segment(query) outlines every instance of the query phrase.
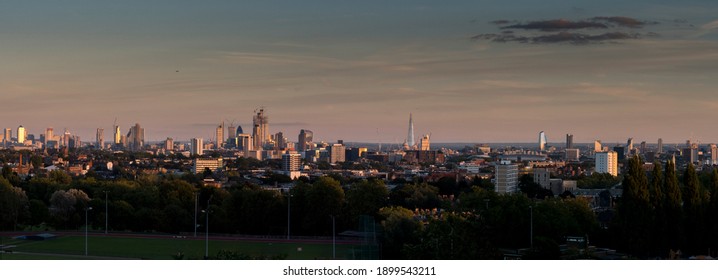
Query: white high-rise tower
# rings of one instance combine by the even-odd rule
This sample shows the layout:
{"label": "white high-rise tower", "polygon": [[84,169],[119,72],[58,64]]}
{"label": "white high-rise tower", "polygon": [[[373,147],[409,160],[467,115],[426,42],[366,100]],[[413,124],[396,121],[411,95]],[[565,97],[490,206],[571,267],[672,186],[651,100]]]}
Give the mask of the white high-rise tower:
{"label": "white high-rise tower", "polygon": [[409,126],[407,140],[407,145],[411,148],[413,148],[415,146],[414,133],[413,120],[411,112],[410,115]]}
{"label": "white high-rise tower", "polygon": [[539,136],[538,145],[539,143],[539,150],[542,151],[544,150],[547,143],[547,140],[544,131],[540,131]]}

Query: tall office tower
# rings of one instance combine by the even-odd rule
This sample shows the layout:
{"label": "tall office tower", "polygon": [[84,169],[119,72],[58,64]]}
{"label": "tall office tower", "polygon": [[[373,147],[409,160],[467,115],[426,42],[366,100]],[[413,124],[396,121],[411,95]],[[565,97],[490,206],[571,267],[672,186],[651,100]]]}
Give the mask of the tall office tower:
{"label": "tall office tower", "polygon": [[698,159],[698,152],[697,145],[686,148],[683,149],[682,152],[684,160],[689,163],[694,163],[699,160]]}
{"label": "tall office tower", "polygon": [[81,147],[82,146],[80,138],[80,136],[76,135],[72,135],[69,140],[68,144],[68,148],[74,148],[76,149]]}
{"label": "tall office tower", "polygon": [[282,132],[278,132],[277,134],[276,132],[274,139],[275,137],[276,148],[281,149],[286,149],[287,145],[287,138],[284,137]]}
{"label": "tall office tower", "polygon": [[164,147],[166,151],[170,151],[174,150],[174,143],[173,138],[169,138],[169,136],[165,141],[165,147]]}
{"label": "tall office tower", "polygon": [[194,138],[192,139],[191,140],[191,155],[202,155],[203,153],[203,139],[201,138]]}
{"label": "tall office tower", "polygon": [[222,122],[216,129],[216,133],[215,137],[216,141],[216,149],[219,149],[223,146],[224,142],[224,122]]}
{"label": "tall office tower", "polygon": [[406,142],[408,145],[410,149],[415,149],[415,144],[414,127],[412,114],[410,113],[409,125],[407,138]]}
{"label": "tall office tower", "polygon": [[255,115],[253,118],[253,134],[252,132],[253,145],[256,150],[261,150],[263,145],[269,140],[268,117],[264,115],[264,109],[260,108],[259,110],[255,110]]}
{"label": "tall office tower", "polygon": [[566,149],[570,149],[573,148],[573,135],[571,134],[566,134]]}
{"label": "tall office tower", "polygon": [[594,152],[602,152],[603,150],[602,144],[600,140],[595,140],[594,143]]}
{"label": "tall office tower", "polygon": [[235,137],[239,135],[244,133],[242,127],[238,125],[236,129],[236,133]]}
{"label": "tall office tower", "polygon": [[662,138],[659,138],[657,142],[657,153],[662,154],[663,152],[663,142]]}
{"label": "tall office tower", "polygon": [[284,174],[288,176],[292,179],[295,179],[301,176],[301,173],[299,172],[301,164],[301,154],[294,152],[292,153],[288,153],[282,154],[282,170]]}
{"label": "tall office tower", "polygon": [[618,173],[618,153],[614,151],[610,151],[608,152],[602,152],[596,153],[595,160],[595,171],[598,173],[607,173],[617,177]]}
{"label": "tall office tower", "polygon": [[711,164],[713,165],[717,165],[718,163],[718,146],[715,144],[710,144],[709,147],[710,147],[711,155]]}
{"label": "tall office tower", "polygon": [[135,126],[131,127],[130,130],[127,135],[127,140],[128,148],[133,151],[137,151],[142,149],[144,146],[144,129],[138,124],[140,123],[136,123]]}
{"label": "tall office tower", "polygon": [[640,145],[640,151],[641,153],[645,153],[647,150],[647,143],[644,141],[642,141]]}
{"label": "tall office tower", "polygon": [[626,149],[625,153],[627,154],[631,154],[633,149],[633,145],[634,143],[633,138],[628,138],[627,142]]}
{"label": "tall office tower", "polygon": [[12,129],[10,128],[5,128],[4,133],[4,139],[7,143],[11,143],[12,141]]}
{"label": "tall office tower", "polygon": [[43,144],[47,144],[48,141],[53,141],[54,139],[54,129],[51,127],[47,127],[45,133],[45,143]]}
{"label": "tall office tower", "polygon": [[118,145],[122,144],[122,136],[120,128],[120,126],[115,125],[114,128],[114,144]]}
{"label": "tall office tower", "polygon": [[27,134],[26,130],[25,129],[21,124],[17,129],[17,140],[18,144],[23,144],[25,141]]}
{"label": "tall office tower", "polygon": [[68,147],[69,147],[70,142],[71,134],[67,129],[65,129],[62,140],[63,146]]}
{"label": "tall office tower", "polygon": [[339,143],[335,144],[333,144],[330,149],[330,161],[328,162],[333,163],[344,162],[346,157],[346,148],[343,144]]}
{"label": "tall office tower", "polygon": [[301,163],[301,156],[300,154],[295,152],[296,153],[288,153],[282,154],[282,171],[288,172],[295,171],[299,171]]}
{"label": "tall office tower", "polygon": [[541,151],[545,150],[545,147],[547,143],[547,139],[545,134],[544,131],[540,131],[539,136],[538,145],[539,143],[539,150]]}
{"label": "tall office tower", "polygon": [[430,134],[427,134],[423,136],[420,142],[420,145],[419,150],[425,151],[429,151],[430,149]]}
{"label": "tall office tower", "polygon": [[97,128],[96,135],[96,147],[101,150],[104,149],[104,129],[102,128]]}
{"label": "tall office tower", "polygon": [[236,138],[237,134],[236,127],[235,127],[232,125],[230,125],[227,130],[228,132],[226,139],[232,139]]}
{"label": "tall office tower", "polygon": [[496,193],[503,194],[509,194],[517,192],[518,180],[518,164],[513,164],[509,161],[502,161],[495,166],[495,189]]}
{"label": "tall office tower", "polygon": [[303,129],[301,129],[298,138],[298,145],[299,151],[303,151],[307,150],[313,141],[313,132],[309,130]]}
{"label": "tall office tower", "polygon": [[242,133],[237,135],[236,140],[237,138],[237,146],[238,150],[245,152],[245,153],[254,149],[253,145],[252,136],[249,134],[247,134]]}

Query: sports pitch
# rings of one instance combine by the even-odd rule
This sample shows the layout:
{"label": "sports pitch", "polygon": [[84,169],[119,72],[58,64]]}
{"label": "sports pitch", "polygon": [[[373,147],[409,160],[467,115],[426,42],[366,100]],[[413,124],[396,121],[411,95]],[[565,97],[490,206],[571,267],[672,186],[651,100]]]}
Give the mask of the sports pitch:
{"label": "sports pitch", "polygon": [[[153,237],[144,236],[140,237],[127,237],[91,235],[87,238],[88,253],[85,257],[85,236],[70,235],[60,236],[54,239],[39,241],[20,240],[3,237],[3,243],[11,246],[8,252],[0,254],[0,259],[9,260],[27,260],[31,259],[50,260],[127,259],[171,260],[176,259],[203,259],[205,254],[205,240],[201,238],[175,238],[163,236]],[[213,240],[209,239],[209,255],[212,259],[222,250],[236,252],[256,259],[275,258],[295,260],[332,259],[333,254],[331,241],[324,241],[320,242],[297,240]],[[351,257],[351,251],[359,245],[336,244],[336,259],[345,259]]]}

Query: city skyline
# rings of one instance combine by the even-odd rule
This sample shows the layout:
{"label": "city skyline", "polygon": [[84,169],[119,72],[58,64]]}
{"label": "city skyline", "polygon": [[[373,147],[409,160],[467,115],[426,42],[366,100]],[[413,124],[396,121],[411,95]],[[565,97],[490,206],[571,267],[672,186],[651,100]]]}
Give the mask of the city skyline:
{"label": "city skyline", "polygon": [[269,133],[281,132],[294,142],[301,129],[313,130],[316,140],[393,143],[406,141],[406,119],[412,112],[416,135],[431,134],[433,143],[462,142],[473,143],[534,142],[536,133],[545,130],[549,143],[560,143],[566,134],[574,134],[576,143],[590,143],[599,138],[605,143],[624,142],[630,137],[653,144],[660,137],[666,143],[682,143],[689,139],[703,143],[718,142],[718,133],[711,122],[718,104],[716,73],[718,38],[717,3],[694,1],[655,3],[648,1],[584,3],[517,1],[510,3],[454,1],[449,4],[426,1],[359,2],[355,3],[270,1],[258,3],[219,2],[209,6],[189,1],[101,3],[37,1],[2,5],[0,31],[6,39],[0,52],[5,66],[0,71],[0,127],[15,130],[21,125],[37,137],[49,126],[60,132],[66,128],[91,143],[99,127],[111,132],[115,118],[124,135],[136,122],[146,129],[146,140],[210,138],[222,120],[252,130],[251,112],[263,106],[271,117]]}

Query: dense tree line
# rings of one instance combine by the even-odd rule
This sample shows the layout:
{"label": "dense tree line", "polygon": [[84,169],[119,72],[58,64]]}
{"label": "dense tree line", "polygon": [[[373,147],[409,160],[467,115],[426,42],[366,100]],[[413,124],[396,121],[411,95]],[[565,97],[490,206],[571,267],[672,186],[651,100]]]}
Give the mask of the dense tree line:
{"label": "dense tree line", "polygon": [[718,245],[713,237],[718,233],[718,219],[714,218],[718,208],[718,169],[713,169],[706,177],[709,185],[704,186],[694,166],[690,163],[679,180],[674,162],[669,161],[663,169],[659,162],[655,162],[650,181],[643,168],[641,160],[634,156],[629,162],[629,166],[623,181],[623,195],[619,202],[617,216],[612,227],[615,244],[621,249],[638,258],[669,257],[671,251],[676,252],[681,251],[685,256],[715,253]]}

